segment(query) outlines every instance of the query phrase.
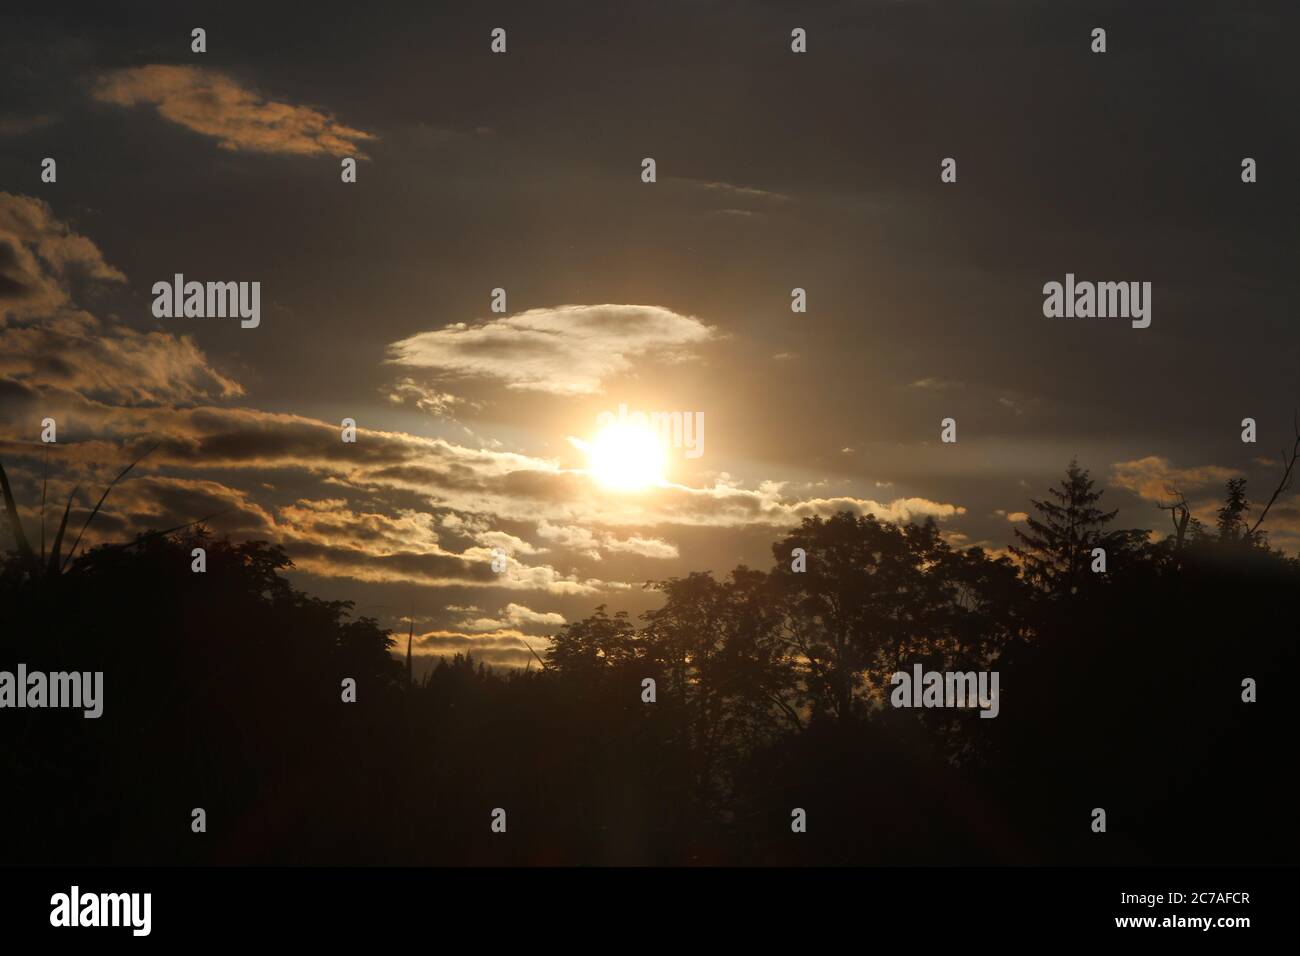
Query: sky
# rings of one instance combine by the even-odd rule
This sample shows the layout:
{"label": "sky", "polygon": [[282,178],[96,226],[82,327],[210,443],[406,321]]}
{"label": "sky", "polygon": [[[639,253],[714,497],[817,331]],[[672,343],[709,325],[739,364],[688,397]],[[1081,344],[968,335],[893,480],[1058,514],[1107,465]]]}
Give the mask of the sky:
{"label": "sky", "polygon": [[[1165,531],[1170,483],[1210,522],[1226,479],[1243,475],[1254,499],[1271,493],[1300,399],[1295,161],[1300,157],[1290,45],[1298,17],[1281,3],[936,3],[894,0],[793,6],[765,3],[350,5],[132,4],[128,11],[64,4],[0,14],[0,454],[32,528],[48,450],[51,502],[79,487],[74,527],[112,476],[148,446],[159,446],[110,497],[87,537],[107,542],[216,513],[215,532],[282,543],[295,562],[294,583],[402,630],[413,615],[419,655],[471,651],[487,663],[523,666],[557,628],[601,605],[638,612],[658,603],[644,583],[694,571],[771,566],[770,544],[805,517],[848,510],[898,522],[933,517],[954,546],[1005,550],[1016,526],[1075,455],[1103,486],[1121,525]],[[666,448],[663,472],[645,488],[618,489],[592,472],[599,417],[620,408],[703,416],[701,454]],[[1045,317],[1043,286],[1070,273],[1082,280],[1151,282],[1151,321]],[[153,286],[179,272],[189,280],[260,282],[260,320],[155,316]],[[1300,551],[1300,497],[1288,491],[1269,514],[1274,545]],[[57,444],[40,443],[43,418],[56,419]],[[1257,420],[1258,442],[1241,441],[1244,417]],[[1242,158],[1256,160],[1257,182],[1242,183]],[[792,29],[806,30],[807,53],[791,51]],[[341,161],[357,159],[356,182],[342,182]],[[939,440],[945,417],[956,419],[957,441]],[[340,439],[343,418],[357,422],[356,443]],[[191,50],[193,28],[206,30],[206,53]],[[956,182],[941,181],[943,159],[956,159]],[[56,182],[41,181],[44,158],[56,159]],[[793,289],[806,290],[806,312],[791,311]],[[1096,27],[1106,29],[1107,51],[1091,51]],[[496,27],[506,30],[506,52],[491,52]]]}

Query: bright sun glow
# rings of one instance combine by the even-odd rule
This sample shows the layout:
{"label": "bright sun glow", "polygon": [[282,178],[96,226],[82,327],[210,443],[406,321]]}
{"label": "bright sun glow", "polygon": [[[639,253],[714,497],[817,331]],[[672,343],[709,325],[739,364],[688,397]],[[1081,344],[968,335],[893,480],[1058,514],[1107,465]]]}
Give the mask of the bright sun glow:
{"label": "bright sun glow", "polygon": [[587,448],[590,471],[597,481],[605,487],[620,490],[638,490],[664,482],[665,455],[657,433],[646,427],[617,422],[601,430]]}

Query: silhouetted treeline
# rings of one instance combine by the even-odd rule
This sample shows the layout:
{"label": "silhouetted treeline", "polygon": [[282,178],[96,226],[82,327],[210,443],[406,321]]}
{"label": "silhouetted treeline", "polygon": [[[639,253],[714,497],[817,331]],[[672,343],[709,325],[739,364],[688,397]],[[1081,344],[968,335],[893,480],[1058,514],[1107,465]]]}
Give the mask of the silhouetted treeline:
{"label": "silhouetted treeline", "polygon": [[[933,521],[896,525],[846,513],[807,520],[774,543],[771,569],[696,574],[656,583],[664,604],[636,620],[605,608],[560,630],[542,668],[496,671],[456,656],[413,681],[390,634],[343,603],[315,600],[286,583],[284,551],[262,542],[233,543],[191,530],[88,551],[57,573],[37,573],[14,552],[0,574],[0,667],[105,672],[104,717],[86,721],[79,711],[0,711],[4,862],[499,863],[883,863],[1294,862],[1300,843],[1291,797],[1299,562],[1271,548],[1236,480],[1212,529],[1187,516],[1177,534],[1152,543],[1148,531],[1116,530],[1089,475],[1074,465],[1033,511],[1010,556],[950,547]],[[918,662],[927,670],[997,670],[1001,679],[999,716],[982,720],[977,709],[894,709],[888,676]],[[191,548],[207,548],[207,573],[191,572]],[[792,809],[807,811],[807,834],[791,833]],[[207,810],[207,833],[190,832],[194,807]],[[341,680],[357,680],[357,703],[341,702]],[[493,809],[506,809],[507,833],[490,832]],[[1107,833],[1090,830],[1095,807],[1107,810]],[[1243,679],[1257,681],[1258,703],[1242,702]]]}

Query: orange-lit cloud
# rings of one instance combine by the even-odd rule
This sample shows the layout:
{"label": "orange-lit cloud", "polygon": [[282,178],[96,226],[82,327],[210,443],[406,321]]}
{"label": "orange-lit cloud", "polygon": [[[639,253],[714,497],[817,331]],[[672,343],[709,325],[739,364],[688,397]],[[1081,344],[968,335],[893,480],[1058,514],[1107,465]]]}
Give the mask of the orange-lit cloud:
{"label": "orange-lit cloud", "polygon": [[1228,479],[1242,474],[1239,470],[1212,465],[1206,465],[1189,468],[1177,468],[1168,459],[1157,456],[1148,456],[1144,458],[1116,463],[1112,466],[1112,479],[1117,486],[1128,489],[1148,501],[1159,502],[1171,500],[1173,486],[1184,492],[1215,485],[1222,486]]}
{"label": "orange-lit cloud", "polygon": [[[73,299],[75,286],[84,282],[122,283],[127,277],[106,262],[95,244],[55,217],[47,203],[31,197],[0,192],[0,379],[7,380],[9,397],[16,403],[50,392],[69,391],[87,399],[119,405],[188,404],[242,395],[240,384],[213,369],[191,338],[160,332],[142,332],[106,323],[77,307]],[[42,400],[52,413],[60,403],[58,399]]]}
{"label": "orange-lit cloud", "polygon": [[344,125],[329,114],[315,108],[268,99],[220,73],[199,67],[156,64],[114,71],[99,77],[93,94],[97,100],[119,106],[153,105],[161,117],[216,140],[222,149],[300,155],[363,156],[359,145],[374,138],[373,134]]}

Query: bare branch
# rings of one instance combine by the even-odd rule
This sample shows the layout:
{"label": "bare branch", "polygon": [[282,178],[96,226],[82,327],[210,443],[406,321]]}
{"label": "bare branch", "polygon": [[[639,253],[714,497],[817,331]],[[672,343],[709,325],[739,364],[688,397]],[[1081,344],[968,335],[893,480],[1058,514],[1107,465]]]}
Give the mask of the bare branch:
{"label": "bare branch", "polygon": [[1183,544],[1187,527],[1189,523],[1191,515],[1190,507],[1184,494],[1174,484],[1166,484],[1166,492],[1175,497],[1174,501],[1168,504],[1158,503],[1160,509],[1169,511],[1176,535],[1175,550],[1180,550]]}
{"label": "bare branch", "polygon": [[1264,521],[1269,511],[1278,498],[1289,489],[1294,479],[1295,467],[1300,456],[1300,412],[1293,420],[1293,426],[1295,433],[1295,441],[1289,454],[1283,449],[1282,457],[1285,466],[1282,477],[1257,520],[1248,533],[1249,536],[1254,536]]}

